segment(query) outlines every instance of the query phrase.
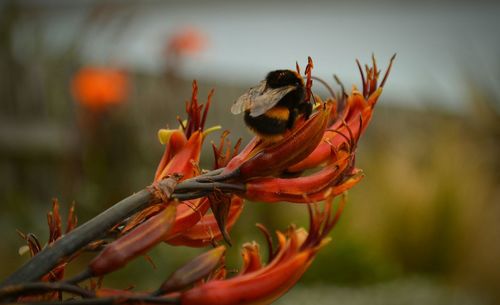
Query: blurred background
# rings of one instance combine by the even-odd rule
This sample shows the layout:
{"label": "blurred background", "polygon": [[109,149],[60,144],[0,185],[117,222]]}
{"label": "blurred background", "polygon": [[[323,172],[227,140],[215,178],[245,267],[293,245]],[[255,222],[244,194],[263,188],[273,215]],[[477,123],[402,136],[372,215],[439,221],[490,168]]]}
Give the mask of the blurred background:
{"label": "blurred background", "polygon": [[[177,126],[176,115],[184,115],[184,101],[191,96],[191,80],[199,80],[201,101],[205,100],[210,88],[217,89],[207,126],[219,124],[231,131],[232,141],[241,136],[245,144],[251,137],[239,116],[230,116],[229,107],[244,90],[260,81],[268,71],[280,68],[294,69],[296,60],[304,68],[309,55],[315,62],[313,73],[333,84],[332,74],[337,73],[347,87],[361,84],[355,58],[366,64],[373,52],[384,69],[392,53],[399,53],[371,124],[358,149],[357,165],[365,171],[366,178],[351,191],[344,215],[332,234],[333,242],[324,249],[299,284],[277,303],[285,304],[500,304],[500,34],[500,4],[492,2],[422,1],[405,4],[398,1],[297,1],[278,3],[260,0],[243,2],[205,1],[85,1],[27,0],[1,2],[0,11],[0,227],[4,237],[0,246],[0,278],[4,278],[28,258],[17,253],[23,242],[15,231],[33,232],[44,242],[48,236],[45,219],[53,197],[60,198],[63,214],[74,200],[81,223],[114,203],[149,184],[163,150],[156,137],[157,129]],[[264,244],[254,225],[258,221],[272,229],[284,229],[290,223],[308,225],[304,205],[249,203],[232,233],[231,266],[240,265],[239,246],[254,239]],[[157,269],[141,258],[106,280],[105,285],[124,288],[134,283],[138,288],[156,287],[171,271],[199,250],[174,248],[162,244],[150,252]],[[205,142],[204,167],[212,166],[209,140],[218,141],[218,133]],[[326,94],[318,85],[314,92]]]}

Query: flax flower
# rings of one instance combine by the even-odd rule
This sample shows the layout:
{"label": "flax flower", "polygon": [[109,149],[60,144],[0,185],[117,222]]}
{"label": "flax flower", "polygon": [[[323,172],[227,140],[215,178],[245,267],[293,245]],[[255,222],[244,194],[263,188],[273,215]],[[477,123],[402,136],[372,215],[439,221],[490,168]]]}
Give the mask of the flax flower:
{"label": "flax flower", "polygon": [[[293,287],[312,263],[318,251],[329,242],[328,235],[340,217],[345,201],[343,195],[336,212],[332,213],[333,199],[358,183],[364,175],[355,165],[355,155],[358,141],[370,122],[374,108],[382,92],[393,62],[394,56],[380,82],[380,72],[374,59],[364,70],[358,62],[362,83],[361,89],[354,86],[348,95],[344,89],[337,95],[328,87],[332,96],[324,100],[312,93],[312,62],[310,58],[306,71],[306,101],[315,102],[315,112],[307,119],[299,117],[291,130],[287,131],[279,141],[269,142],[255,137],[238,154],[240,141],[232,148],[227,139],[228,132],[223,132],[219,147],[212,145],[215,156],[214,168],[210,171],[202,170],[199,165],[201,150],[206,134],[219,127],[204,129],[213,91],[209,94],[205,105],[198,104],[198,87],[194,81],[191,100],[186,103],[187,120],[178,119],[180,126],[176,129],[161,129],[158,134],[160,142],[166,147],[154,175],[152,185],[142,192],[146,201],[140,211],[126,219],[113,220],[102,234],[115,240],[105,245],[105,240],[93,239],[97,244],[92,249],[103,248],[91,261],[82,273],[66,281],[49,285],[45,282],[10,286],[0,291],[0,297],[18,295],[35,290],[42,296],[61,298],[62,291],[78,294],[92,302],[107,304],[124,303],[143,303],[147,304],[170,303],[187,305],[234,304],[270,304]],[[268,262],[263,262],[256,242],[244,244],[242,249],[243,265],[237,274],[231,276],[225,264],[226,247],[219,244],[222,238],[230,245],[229,231],[237,221],[245,204],[244,199],[269,203],[281,201],[306,204],[310,215],[310,231],[291,226],[285,232],[276,232],[278,249],[274,250],[271,235],[264,226],[258,225],[266,237],[269,249]],[[178,246],[201,247],[213,246],[214,248],[200,255],[172,273],[155,291],[137,292],[103,288],[94,282],[89,289],[74,285],[90,277],[100,277],[121,268],[135,258],[145,254],[156,245],[163,242]],[[62,238],[61,223],[56,203],[49,217],[50,235],[49,245],[55,246]],[[60,259],[52,272],[43,277],[42,281],[61,281],[66,263],[70,257]],[[27,249],[34,255],[42,249],[39,243],[32,235],[21,235],[28,243]],[[72,229],[77,224],[71,211],[68,229]],[[318,201],[325,201],[323,212],[318,209]]]}

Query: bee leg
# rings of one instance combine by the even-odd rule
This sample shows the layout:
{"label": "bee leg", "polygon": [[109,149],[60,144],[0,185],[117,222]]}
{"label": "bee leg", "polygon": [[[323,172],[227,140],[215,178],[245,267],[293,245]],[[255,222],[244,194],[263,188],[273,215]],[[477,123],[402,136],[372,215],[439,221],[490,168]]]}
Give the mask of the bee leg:
{"label": "bee leg", "polygon": [[297,109],[291,109],[289,113],[289,115],[287,123],[287,128],[289,129],[293,128],[293,126],[297,117],[298,113]]}
{"label": "bee leg", "polygon": [[309,118],[312,113],[313,105],[310,103],[303,103],[299,105],[299,109],[300,113],[303,113],[306,120],[309,119]]}

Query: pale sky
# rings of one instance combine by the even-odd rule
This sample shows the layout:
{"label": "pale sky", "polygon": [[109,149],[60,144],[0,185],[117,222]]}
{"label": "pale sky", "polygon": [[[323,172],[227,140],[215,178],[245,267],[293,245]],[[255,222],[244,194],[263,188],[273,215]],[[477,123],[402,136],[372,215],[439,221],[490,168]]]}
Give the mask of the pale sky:
{"label": "pale sky", "polygon": [[[205,34],[209,42],[207,49],[197,56],[188,60],[181,72],[187,78],[211,78],[217,81],[251,85],[259,81],[268,71],[279,68],[294,68],[296,60],[305,67],[307,56],[312,56],[316,65],[315,74],[329,80],[334,72],[347,84],[358,82],[359,76],[354,60],[358,58],[365,63],[374,52],[381,67],[385,67],[390,56],[395,52],[399,54],[385,95],[392,100],[418,107],[422,95],[437,100],[445,107],[459,110],[467,98],[465,88],[466,72],[493,89],[499,98],[500,66],[500,4],[486,2],[476,3],[441,2],[437,4],[423,2],[404,5],[399,2],[384,2],[358,1],[354,4],[329,2],[295,2],[291,4],[260,1],[252,2],[184,2],[180,1],[166,2],[151,1],[142,6],[132,1],[132,6],[114,13],[112,22],[97,25],[80,38],[85,61],[92,63],[116,62],[135,69],[159,73],[164,63],[162,50],[169,35],[186,26],[194,26]],[[77,7],[57,5],[59,1],[49,1],[52,5],[37,30],[44,33],[45,43],[55,50],[73,38],[86,13],[87,1]],[[20,33],[28,34],[32,31],[28,21],[26,27]],[[27,52],[20,38],[19,53]]]}

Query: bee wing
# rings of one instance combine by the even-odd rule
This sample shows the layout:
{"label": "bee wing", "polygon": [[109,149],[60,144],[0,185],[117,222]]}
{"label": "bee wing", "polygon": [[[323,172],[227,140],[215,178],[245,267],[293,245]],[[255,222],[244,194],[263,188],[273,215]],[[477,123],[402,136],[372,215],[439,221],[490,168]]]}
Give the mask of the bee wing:
{"label": "bee wing", "polygon": [[255,103],[255,99],[260,95],[262,95],[265,89],[266,85],[266,80],[262,80],[257,86],[251,88],[245,93],[238,98],[234,103],[231,108],[231,112],[234,114],[238,114],[252,108],[253,107]]}
{"label": "bee wing", "polygon": [[255,117],[259,116],[263,114],[273,107],[287,94],[297,88],[294,86],[287,86],[283,87],[272,89],[267,90],[262,94],[256,97],[253,102],[250,113],[250,116]]}

